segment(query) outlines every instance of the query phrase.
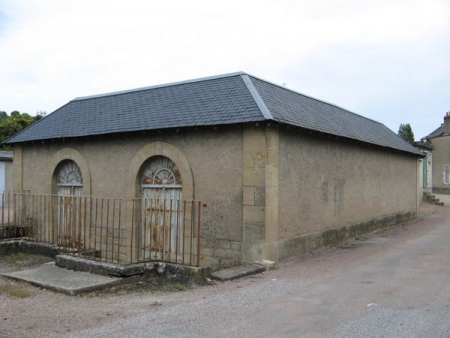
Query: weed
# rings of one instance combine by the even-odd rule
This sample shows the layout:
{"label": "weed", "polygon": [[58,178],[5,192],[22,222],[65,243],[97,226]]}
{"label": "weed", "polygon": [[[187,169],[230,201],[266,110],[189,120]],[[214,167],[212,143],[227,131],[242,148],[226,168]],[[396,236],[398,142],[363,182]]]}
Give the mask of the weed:
{"label": "weed", "polygon": [[182,291],[186,290],[186,286],[179,283],[170,283],[166,285],[166,291],[173,292]]}

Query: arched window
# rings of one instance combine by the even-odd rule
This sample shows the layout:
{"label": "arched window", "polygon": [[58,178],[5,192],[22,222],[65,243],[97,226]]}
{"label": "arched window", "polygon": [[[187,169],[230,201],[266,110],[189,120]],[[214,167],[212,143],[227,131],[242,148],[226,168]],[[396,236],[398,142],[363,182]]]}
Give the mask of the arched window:
{"label": "arched window", "polygon": [[181,174],[173,161],[166,157],[162,156],[156,156],[151,159],[144,169],[141,182],[143,187],[149,186],[177,186],[181,188],[182,184]]}

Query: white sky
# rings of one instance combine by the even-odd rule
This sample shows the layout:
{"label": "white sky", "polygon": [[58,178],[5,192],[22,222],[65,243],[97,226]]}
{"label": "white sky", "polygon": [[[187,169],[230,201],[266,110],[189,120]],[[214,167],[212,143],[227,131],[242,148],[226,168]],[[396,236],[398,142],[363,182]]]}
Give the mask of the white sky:
{"label": "white sky", "polygon": [[244,71],[264,79],[331,103],[383,123],[396,133],[400,123],[410,123],[417,139],[428,134],[440,125],[446,112],[450,110],[450,0],[258,0],[197,1],[81,0],[0,0],[0,110],[27,112],[33,115],[38,111],[52,112],[76,97],[130,89],[239,71]]}

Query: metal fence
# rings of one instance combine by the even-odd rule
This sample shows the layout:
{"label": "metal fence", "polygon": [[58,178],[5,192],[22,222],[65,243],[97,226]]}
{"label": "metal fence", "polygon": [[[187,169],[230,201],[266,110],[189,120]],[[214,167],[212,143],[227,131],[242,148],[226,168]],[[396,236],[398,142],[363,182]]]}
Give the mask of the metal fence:
{"label": "metal fence", "polygon": [[10,192],[2,195],[6,202],[2,204],[0,231],[0,239],[23,237],[39,242],[57,245],[64,252],[88,259],[121,264],[151,261],[160,261],[199,266],[201,251],[201,229],[202,203],[198,201],[141,198],[133,199],[119,199],[69,195],[65,196]]}

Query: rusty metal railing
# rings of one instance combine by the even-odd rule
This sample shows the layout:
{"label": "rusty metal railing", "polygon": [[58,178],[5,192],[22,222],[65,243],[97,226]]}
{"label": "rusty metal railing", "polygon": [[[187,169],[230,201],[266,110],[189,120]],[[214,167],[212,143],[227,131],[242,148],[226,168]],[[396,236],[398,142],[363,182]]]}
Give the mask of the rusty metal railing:
{"label": "rusty metal railing", "polygon": [[12,192],[5,194],[8,207],[2,207],[0,230],[8,228],[8,233],[0,233],[0,239],[15,237],[25,237],[38,242],[56,245],[67,254],[74,255],[93,260],[121,264],[128,264],[140,262],[157,261],[199,266],[201,254],[201,229],[202,203],[198,201],[141,198],[133,199],[118,199],[71,195],[65,196]]}

